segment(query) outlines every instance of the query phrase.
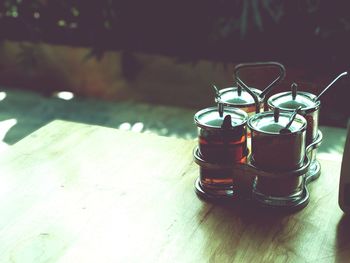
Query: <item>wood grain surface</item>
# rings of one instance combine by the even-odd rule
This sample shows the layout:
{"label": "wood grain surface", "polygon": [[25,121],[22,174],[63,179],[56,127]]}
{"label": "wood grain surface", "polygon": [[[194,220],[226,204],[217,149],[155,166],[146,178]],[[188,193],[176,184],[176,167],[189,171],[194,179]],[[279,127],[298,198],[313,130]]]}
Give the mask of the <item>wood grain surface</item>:
{"label": "wood grain surface", "polygon": [[311,200],[309,205],[301,211],[293,214],[274,213],[241,206],[222,206],[203,202],[196,197],[193,190],[193,183],[198,174],[198,167],[192,162],[192,150],[196,142],[121,131],[95,126],[59,121],[54,121],[21,141],[0,158],[0,262],[218,262],[347,262],[350,258],[350,220],[344,217],[337,203],[340,162],[321,160],[323,172],[318,180],[310,185]]}

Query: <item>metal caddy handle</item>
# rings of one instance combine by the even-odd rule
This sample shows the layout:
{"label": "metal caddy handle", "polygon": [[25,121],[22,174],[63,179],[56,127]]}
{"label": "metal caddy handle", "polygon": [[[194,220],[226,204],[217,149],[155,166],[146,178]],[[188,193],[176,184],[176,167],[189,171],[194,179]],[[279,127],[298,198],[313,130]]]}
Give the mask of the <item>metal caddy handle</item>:
{"label": "metal caddy handle", "polygon": [[[286,74],[286,70],[284,66],[280,63],[276,62],[256,62],[254,63],[245,63],[239,64],[235,67],[234,72],[234,78],[237,84],[238,88],[238,93],[240,94],[242,88],[253,97],[256,107],[256,113],[260,112],[259,102],[259,98],[262,99],[279,83],[285,78]],[[261,93],[258,97],[254,92],[253,93],[250,89],[243,81],[239,76],[240,69],[241,70],[247,68],[259,68],[262,67],[275,67],[279,69],[279,73],[278,77],[271,82]]]}

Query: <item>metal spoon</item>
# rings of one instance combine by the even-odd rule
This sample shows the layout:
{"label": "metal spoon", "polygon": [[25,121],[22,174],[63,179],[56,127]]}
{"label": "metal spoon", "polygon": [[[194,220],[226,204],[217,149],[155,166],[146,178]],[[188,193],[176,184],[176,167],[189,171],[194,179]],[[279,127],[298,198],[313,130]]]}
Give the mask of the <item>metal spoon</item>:
{"label": "metal spoon", "polygon": [[221,100],[221,95],[217,87],[215,86],[217,85],[212,84],[212,86],[215,92],[215,99],[217,100]]}
{"label": "metal spoon", "polygon": [[344,72],[340,74],[325,88],[314,100],[315,102],[319,100],[319,99],[333,84],[340,78],[348,74],[348,72],[344,71],[346,72]]}
{"label": "metal spoon", "polygon": [[279,131],[281,133],[279,134],[284,134],[291,133],[291,130],[289,128],[293,122],[295,118],[298,113],[298,111],[302,108],[300,105],[299,107],[295,109],[293,113],[291,115],[286,126]]}

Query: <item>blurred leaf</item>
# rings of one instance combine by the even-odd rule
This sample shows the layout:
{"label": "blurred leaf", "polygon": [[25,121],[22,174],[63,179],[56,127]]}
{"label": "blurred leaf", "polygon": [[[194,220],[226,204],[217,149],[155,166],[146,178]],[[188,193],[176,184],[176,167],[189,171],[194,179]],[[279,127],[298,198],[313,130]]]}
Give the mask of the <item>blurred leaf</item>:
{"label": "blurred leaf", "polygon": [[259,1],[257,0],[252,0],[252,6],[254,15],[254,19],[256,24],[261,32],[263,31],[263,25],[260,13],[259,6]]}

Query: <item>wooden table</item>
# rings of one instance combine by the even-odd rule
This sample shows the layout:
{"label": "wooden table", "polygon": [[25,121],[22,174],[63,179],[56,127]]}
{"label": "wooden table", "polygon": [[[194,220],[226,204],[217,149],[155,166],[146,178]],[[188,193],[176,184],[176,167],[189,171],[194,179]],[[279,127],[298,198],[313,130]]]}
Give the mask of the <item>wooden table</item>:
{"label": "wooden table", "polygon": [[350,259],[350,224],[339,208],[337,202],[340,161],[321,160],[323,172],[319,180],[310,185],[311,200],[309,205],[300,212],[289,215],[263,212],[241,207],[227,207],[201,202],[194,193],[193,184],[199,170],[192,160],[192,150],[196,142],[121,131],[95,126],[59,121],[54,121],[21,141],[0,158],[0,262],[211,262],[344,262]]}

